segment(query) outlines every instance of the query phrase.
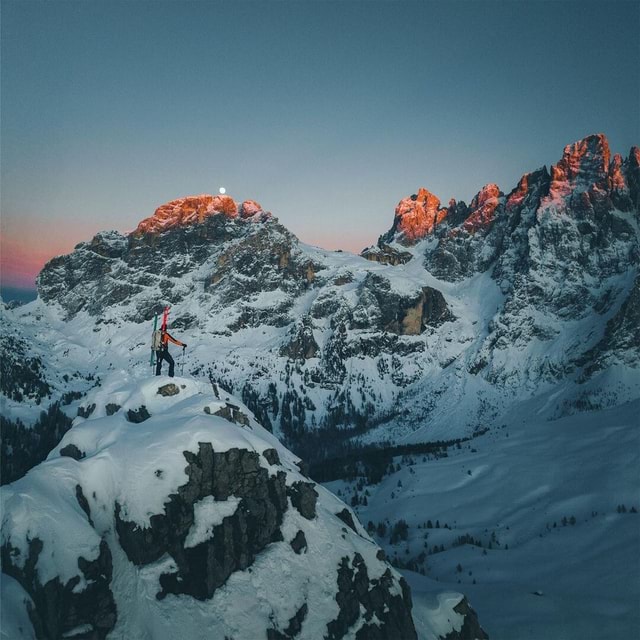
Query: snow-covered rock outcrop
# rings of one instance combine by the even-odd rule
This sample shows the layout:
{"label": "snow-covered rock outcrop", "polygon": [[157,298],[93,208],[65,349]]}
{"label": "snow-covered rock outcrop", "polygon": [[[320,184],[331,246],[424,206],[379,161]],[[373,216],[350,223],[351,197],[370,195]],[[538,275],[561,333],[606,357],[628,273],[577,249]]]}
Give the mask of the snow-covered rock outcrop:
{"label": "snow-covered rock outcrop", "polygon": [[[258,424],[246,406],[215,387],[186,378],[152,378],[144,382],[126,381],[124,372],[111,376],[87,398],[89,419],[80,418],[45,461],[20,480],[2,489],[2,571],[16,581],[7,583],[12,602],[21,608],[8,619],[30,620],[37,637],[200,638],[205,627],[209,638],[415,638],[409,589],[345,504],[305,476],[301,462]],[[3,633],[20,637],[17,629],[3,628]],[[149,416],[132,422],[131,416]]]}

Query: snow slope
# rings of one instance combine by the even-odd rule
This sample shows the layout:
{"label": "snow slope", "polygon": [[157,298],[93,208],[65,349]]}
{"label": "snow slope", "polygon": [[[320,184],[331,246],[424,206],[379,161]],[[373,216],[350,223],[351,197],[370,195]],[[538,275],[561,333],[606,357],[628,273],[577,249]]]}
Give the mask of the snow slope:
{"label": "snow slope", "polygon": [[[2,534],[3,570],[18,580],[3,579],[2,638],[30,637],[24,603],[29,600],[24,587],[36,604],[32,622],[50,636],[142,639],[223,637],[238,638],[266,638],[268,628],[286,635],[296,622],[298,638],[341,637],[362,639],[371,624],[380,628],[380,638],[414,637],[408,597],[400,577],[381,557],[379,549],[357,521],[347,524],[349,510],[333,495],[301,474],[299,460],[254,420],[248,409],[237,400],[204,383],[187,378],[134,379],[121,370],[106,378],[89,399],[95,408],[88,419],[79,418],[47,460],[2,491]],[[281,519],[267,545],[242,547],[270,524],[270,512]],[[240,563],[217,588],[210,588],[218,561],[223,565],[236,561]],[[169,553],[152,555],[153,549],[182,528],[181,543]],[[205,449],[210,442],[215,462],[210,476],[206,476]],[[177,495],[191,495],[176,515],[171,506]],[[150,416],[142,422],[131,422],[142,406]],[[231,477],[219,474],[228,453]],[[356,604],[355,614],[342,611],[351,598]],[[351,574],[357,575],[358,592],[348,587]],[[377,595],[359,603],[363,588]],[[211,488],[194,494],[194,481]],[[235,475],[243,481],[231,493]],[[261,476],[268,485],[251,487]],[[185,557],[202,561],[185,566]],[[206,572],[198,579],[199,568],[206,562]],[[170,529],[161,533],[165,516]],[[215,560],[204,552],[215,549]]]}
{"label": "snow slope", "polygon": [[[574,415],[550,421],[540,417],[544,412],[543,403],[529,401],[507,415],[504,426],[449,450],[447,458],[417,455],[406,457],[398,471],[386,476],[379,485],[360,487],[359,496],[368,491],[368,505],[354,507],[362,523],[388,521],[388,530],[402,518],[409,524],[407,539],[391,544],[389,534],[377,538],[391,559],[405,565],[425,551],[426,559],[404,573],[412,587],[417,630],[428,629],[428,616],[436,605],[433,589],[456,589],[464,592],[479,612],[483,626],[494,640],[561,638],[565,640],[610,640],[640,636],[640,461],[639,400],[619,407]],[[326,485],[349,503],[358,482],[335,481]],[[476,544],[465,542],[457,546],[460,536],[471,536]]]}

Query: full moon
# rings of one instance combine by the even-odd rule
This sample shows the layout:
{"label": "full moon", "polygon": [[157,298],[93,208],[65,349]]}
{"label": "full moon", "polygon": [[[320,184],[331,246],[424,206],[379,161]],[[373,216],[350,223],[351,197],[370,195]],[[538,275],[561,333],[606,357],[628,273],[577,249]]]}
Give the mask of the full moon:
{"label": "full moon", "polygon": [[226,189],[224,187],[220,187],[219,189],[219,193],[221,194],[225,194],[226,193]]}

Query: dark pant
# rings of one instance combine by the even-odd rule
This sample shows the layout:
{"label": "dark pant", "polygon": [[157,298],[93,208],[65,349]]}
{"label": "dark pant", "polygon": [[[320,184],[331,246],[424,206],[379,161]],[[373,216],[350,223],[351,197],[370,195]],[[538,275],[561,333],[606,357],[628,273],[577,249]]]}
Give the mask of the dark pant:
{"label": "dark pant", "polygon": [[174,360],[170,354],[169,355],[168,349],[163,349],[156,352],[156,376],[160,376],[161,374],[162,361],[163,359],[167,361],[169,365],[169,377],[174,377],[174,367],[175,365]]}

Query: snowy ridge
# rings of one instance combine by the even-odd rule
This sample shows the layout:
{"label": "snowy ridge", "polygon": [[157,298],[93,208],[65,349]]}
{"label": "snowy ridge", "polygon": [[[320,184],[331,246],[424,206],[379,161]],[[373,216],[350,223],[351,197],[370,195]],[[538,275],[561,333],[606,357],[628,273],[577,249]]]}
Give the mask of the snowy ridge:
{"label": "snowy ridge", "polygon": [[[153,638],[201,637],[201,628],[217,637],[265,638],[267,631],[296,627],[296,638],[365,637],[370,623],[379,627],[380,638],[414,637],[407,586],[382,558],[379,549],[342,501],[301,474],[298,459],[257,423],[246,407],[226,393],[217,398],[210,385],[185,378],[159,378],[144,382],[122,380],[121,372],[106,379],[103,387],[88,398],[95,407],[95,417],[80,418],[45,462],[2,491],[3,517],[2,532],[3,570],[21,582],[3,581],[7,599],[28,601],[27,594],[15,595],[24,588],[36,604],[29,616],[36,629],[53,636],[88,631],[92,637]],[[228,553],[224,562],[232,562],[235,552],[252,539],[252,511],[273,500],[281,500],[279,522],[265,547],[237,557],[241,565],[212,590],[209,583],[220,571],[221,549]],[[226,453],[234,457],[233,473],[257,474],[270,484],[268,497],[258,485],[248,491],[243,481],[233,492],[233,478],[218,473],[215,460],[209,477],[204,459],[194,460],[209,446],[221,462]],[[201,469],[198,481],[209,488],[204,496],[187,488],[192,507],[180,516],[170,516],[172,500],[195,481],[194,469]],[[373,601],[365,600],[355,618],[343,608],[346,602],[359,596],[348,587],[350,576],[377,593]],[[150,552],[172,534],[153,529],[166,516],[182,542],[170,554]],[[127,398],[112,416],[104,416],[101,405],[104,398]],[[151,415],[142,422],[131,422],[127,407],[137,407],[141,401]],[[3,619],[3,637],[22,637],[9,627],[12,617]],[[90,592],[93,603],[97,597],[102,606],[88,605],[81,598]],[[269,525],[268,509],[257,521],[259,527]],[[184,568],[190,557],[200,561],[186,574]],[[50,597],[57,597],[58,611],[47,609]],[[145,532],[141,548],[132,543]],[[195,567],[207,566],[200,579]],[[274,499],[275,486],[281,486],[281,495]],[[229,539],[231,527],[242,527]],[[246,526],[246,534],[235,537]]]}

